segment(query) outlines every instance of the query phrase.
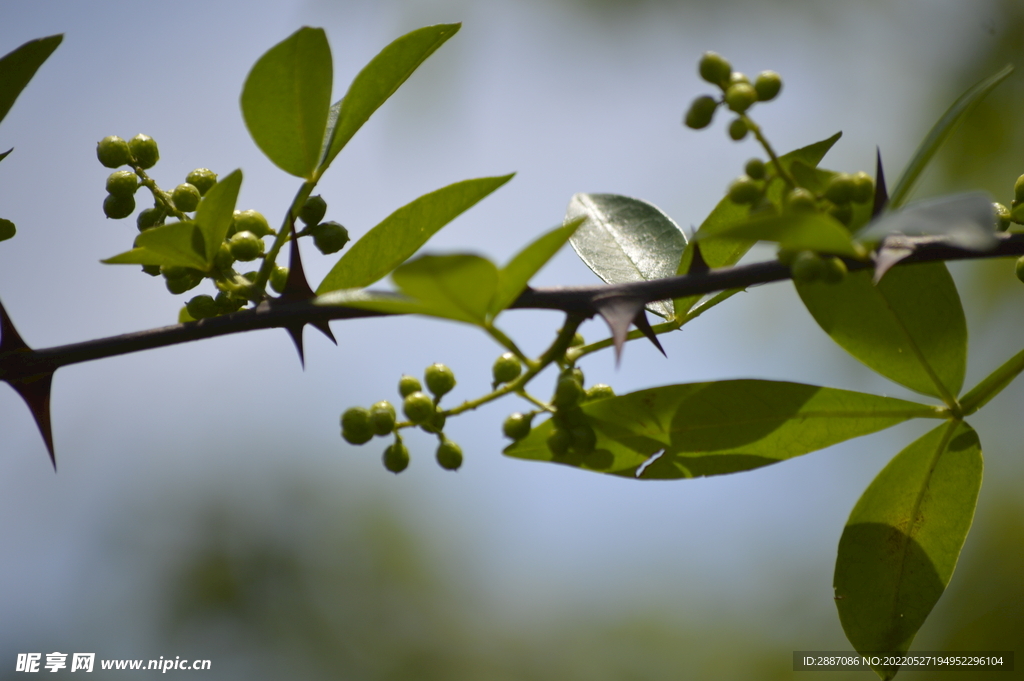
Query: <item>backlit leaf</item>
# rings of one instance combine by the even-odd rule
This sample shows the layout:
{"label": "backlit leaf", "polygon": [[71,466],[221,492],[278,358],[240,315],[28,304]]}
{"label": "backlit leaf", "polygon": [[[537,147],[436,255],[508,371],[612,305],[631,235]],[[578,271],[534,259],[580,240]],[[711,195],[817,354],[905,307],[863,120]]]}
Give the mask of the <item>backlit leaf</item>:
{"label": "backlit leaf", "polygon": [[58,34],[48,37],[29,41],[11,52],[0,58],[0,122],[4,119],[18,97],[42,64],[53,52],[62,41],[64,35]]}
{"label": "backlit leaf", "polygon": [[854,244],[848,231],[840,223],[830,216],[818,213],[798,213],[792,214],[753,217],[727,228],[716,234],[714,238],[728,240],[732,239],[746,243],[753,241],[770,241],[778,243],[780,247],[796,251],[805,250],[855,258],[862,256],[862,251]]}
{"label": "backlit leaf", "polygon": [[202,245],[202,235],[196,222],[182,221],[151,228],[139,234],[136,240],[136,247],[128,251],[102,261],[107,264],[127,264],[181,266],[193,268],[202,271],[206,270],[206,257],[195,248]]}
{"label": "backlit leaf", "polygon": [[430,309],[433,315],[483,326],[491,302],[498,285],[498,271],[496,266],[488,260],[477,255],[461,255],[423,256],[400,266],[392,275],[393,280],[401,292]]}
{"label": "backlit leaf", "polygon": [[198,205],[195,215],[195,220],[203,234],[207,263],[211,265],[233,221],[233,215],[242,179],[242,170],[236,170],[220,180],[209,189]]}
{"label": "backlit leaf", "polygon": [[489,309],[489,315],[494,316],[512,304],[525,288],[530,280],[561,248],[569,239],[584,219],[579,218],[548,232],[537,239],[517,254],[499,273],[498,287]]}

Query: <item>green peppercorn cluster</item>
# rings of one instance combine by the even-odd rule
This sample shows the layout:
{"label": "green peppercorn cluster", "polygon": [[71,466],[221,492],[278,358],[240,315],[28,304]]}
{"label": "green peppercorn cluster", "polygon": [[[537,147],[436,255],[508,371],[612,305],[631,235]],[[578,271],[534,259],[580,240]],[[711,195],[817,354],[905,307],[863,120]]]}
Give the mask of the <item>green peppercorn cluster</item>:
{"label": "green peppercorn cluster", "polygon": [[410,427],[416,427],[438,437],[436,459],[439,465],[446,470],[456,470],[461,467],[463,458],[460,446],[448,438],[444,432],[446,416],[440,405],[440,400],[456,386],[455,374],[445,364],[435,363],[426,368],[423,382],[413,376],[403,375],[399,381],[398,392],[402,399],[401,410],[407,421],[399,423],[395,408],[387,401],[377,402],[368,409],[363,407],[351,407],[341,415],[341,435],[350,444],[361,445],[367,443],[375,436],[393,436],[394,442],[385,449],[383,460],[385,469],[398,474],[408,466],[410,459],[409,452],[402,439],[399,430]]}
{"label": "green peppercorn cluster", "polygon": [[728,133],[731,139],[738,141],[746,137],[750,130],[751,122],[745,113],[756,103],[770,101],[778,95],[782,87],[781,77],[775,71],[762,71],[752,84],[744,73],[733,71],[730,61],[715,52],[704,52],[698,64],[698,71],[702,79],[720,89],[720,96],[702,95],[694,100],[684,117],[684,124],[693,129],[703,129],[710,125],[718,108],[722,105],[737,115],[728,125]]}

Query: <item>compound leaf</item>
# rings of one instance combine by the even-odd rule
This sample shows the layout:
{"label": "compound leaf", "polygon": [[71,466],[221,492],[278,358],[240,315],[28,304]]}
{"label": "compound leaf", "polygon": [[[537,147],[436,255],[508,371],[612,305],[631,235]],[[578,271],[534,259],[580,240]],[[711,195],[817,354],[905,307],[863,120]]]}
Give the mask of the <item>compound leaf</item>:
{"label": "compound leaf", "polygon": [[456,217],[512,178],[513,174],[503,176],[473,179],[455,183],[420,197],[395,211],[353,244],[334,266],[317,288],[318,294],[341,289],[365,287],[377,281],[392,271],[412,255],[436,232]]}
{"label": "compound leaf", "polygon": [[[916,634],[948,584],[971,525],[982,480],[983,464],[981,446],[976,432],[964,422],[950,421],[927,433],[896,455],[865,490],[852,512],[840,540],[834,578],[835,600],[845,633],[857,651],[898,655],[908,650]],[[892,679],[898,667],[880,667],[875,670],[885,679]]]}
{"label": "compound leaf", "polygon": [[583,404],[582,408],[598,436],[595,452],[582,456],[571,452],[565,456],[554,456],[545,443],[554,426],[550,420],[535,427],[528,437],[504,450],[511,457],[559,463],[617,475],[645,479],[672,479],[724,474],[757,468],[814,451],[851,438],[872,433],[914,417],[935,417],[936,411],[931,407],[892,398],[803,384],[758,380],[731,380],[654,388]]}
{"label": "compound leaf", "polygon": [[323,29],[303,27],[265,53],[254,65],[245,82],[241,97],[241,106],[244,120],[255,143],[272,162],[287,173],[310,180],[320,161],[330,102],[333,75],[331,52]]}

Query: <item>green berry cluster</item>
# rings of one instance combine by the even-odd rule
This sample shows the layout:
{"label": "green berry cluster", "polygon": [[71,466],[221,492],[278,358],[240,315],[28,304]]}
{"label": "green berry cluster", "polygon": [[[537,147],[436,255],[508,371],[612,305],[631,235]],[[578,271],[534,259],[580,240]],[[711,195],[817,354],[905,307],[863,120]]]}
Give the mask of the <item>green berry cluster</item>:
{"label": "green berry cluster", "polygon": [[306,227],[303,233],[311,235],[318,250],[324,254],[332,254],[341,250],[350,240],[348,230],[339,223],[332,221],[323,221],[327,208],[327,203],[320,195],[308,197],[301,209],[298,216]]}
{"label": "green berry cluster", "polygon": [[[401,438],[399,430],[408,427],[417,427],[438,437],[439,442],[436,454],[437,463],[444,469],[455,470],[461,467],[463,458],[460,446],[447,438],[443,431],[446,420],[445,413],[439,407],[440,399],[455,387],[456,379],[450,368],[443,364],[435,363],[426,368],[423,382],[413,376],[403,375],[399,381],[398,390],[402,400],[402,411],[408,422],[398,422],[395,408],[387,401],[377,402],[368,409],[361,407],[348,408],[341,416],[341,435],[347,442],[357,445],[365,444],[375,436],[394,435],[394,442],[386,448],[383,457],[384,468],[398,474],[408,466],[410,459],[408,450]],[[430,394],[424,391],[424,382]]]}
{"label": "green berry cluster", "polygon": [[793,253],[780,251],[779,259],[790,267],[793,280],[800,283],[805,283],[821,282],[831,284],[842,282],[848,271],[845,261],[837,257],[819,254],[808,250]]}
{"label": "green berry cluster", "polygon": [[702,55],[698,65],[698,71],[702,79],[720,89],[720,96],[702,95],[693,101],[684,118],[684,124],[693,129],[703,129],[710,125],[718,108],[724,106],[737,115],[728,125],[728,133],[731,139],[738,141],[746,137],[751,128],[751,122],[745,113],[756,103],[770,101],[778,95],[782,87],[781,77],[775,71],[762,71],[752,84],[749,78],[742,73],[734,71],[729,61],[717,53],[707,52]]}

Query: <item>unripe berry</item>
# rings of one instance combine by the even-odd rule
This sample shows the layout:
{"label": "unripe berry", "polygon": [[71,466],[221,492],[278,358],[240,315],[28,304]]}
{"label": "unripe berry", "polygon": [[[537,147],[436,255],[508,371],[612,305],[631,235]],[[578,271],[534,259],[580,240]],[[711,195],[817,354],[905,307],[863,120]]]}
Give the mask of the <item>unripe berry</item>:
{"label": "unripe berry", "polygon": [[1018,279],[1022,282],[1024,282],[1024,255],[1016,261],[1015,268],[1015,272]]}
{"label": "unripe berry", "polygon": [[110,168],[116,168],[128,164],[131,156],[127,142],[118,136],[107,136],[100,141],[97,145],[97,155],[98,159],[103,166]]}
{"label": "unripe berry", "polygon": [[316,225],[311,231],[316,246],[324,255],[335,253],[343,248],[347,244],[350,239],[348,231],[345,227],[338,223],[333,221],[328,221]]}
{"label": "unripe berry", "polygon": [[821,257],[812,251],[801,251],[794,258],[790,267],[793,280],[797,282],[806,284],[818,281],[824,277],[826,267]]}
{"label": "unripe berry", "polygon": [[398,388],[400,394],[403,398],[407,397],[413,393],[422,391],[422,386],[420,382],[416,377],[408,375],[403,375],[400,379]]}
{"label": "unripe berry", "polygon": [[162,224],[165,216],[162,210],[155,207],[147,208],[140,212],[137,218],[137,226],[140,232]]}
{"label": "unripe berry", "polygon": [[822,258],[823,264],[822,275],[822,279],[825,283],[832,284],[840,283],[844,279],[848,272],[848,268],[843,260],[837,257],[832,256]]}
{"label": "unripe berry", "polygon": [[572,378],[582,386],[585,382],[585,377],[581,368],[573,366],[565,369],[560,372],[560,378],[568,376]]}
{"label": "unripe berry", "polygon": [[842,205],[834,205],[828,210],[829,215],[845,226],[849,226],[853,217],[853,208],[851,204],[847,203]]}
{"label": "unripe berry", "polygon": [[572,427],[568,431],[572,442],[571,446],[578,454],[587,455],[594,451],[596,447],[597,439],[596,433],[592,427],[588,424],[583,424]]}
{"label": "unripe berry", "polygon": [[135,201],[133,195],[117,196],[113,194],[108,194],[103,203],[103,209],[106,216],[112,219],[122,219],[130,216],[135,209]]}
{"label": "unripe berry", "polygon": [[838,173],[830,179],[824,193],[825,198],[838,206],[849,204],[853,200],[856,190],[856,182],[852,175],[844,173]]}
{"label": "unripe berry", "polygon": [[193,185],[198,189],[201,195],[205,196],[208,190],[216,184],[217,180],[217,174],[207,168],[200,168],[190,171],[186,177],[186,183]]}
{"label": "unripe berry", "polygon": [[203,280],[203,273],[193,269],[184,267],[175,267],[161,266],[161,272],[165,278],[165,284],[169,292],[175,295],[183,293],[196,287]]}
{"label": "unripe berry", "polygon": [[728,82],[729,86],[730,85],[741,83],[745,84],[750,85],[750,81],[748,77],[741,72],[735,72],[735,71],[730,74]]}
{"label": "unripe berry", "polygon": [[856,203],[866,203],[870,201],[874,198],[874,182],[869,174],[863,171],[859,171],[853,175],[854,185],[854,190],[852,200]]}
{"label": "unripe berry", "polygon": [[615,396],[613,388],[606,384],[601,383],[591,386],[585,393],[585,400],[590,401],[609,398]]}
{"label": "unripe berry", "polygon": [[521,440],[528,436],[531,430],[533,414],[523,414],[518,412],[512,414],[507,417],[503,424],[503,432],[505,436],[515,441]]}
{"label": "unripe berry", "polygon": [[376,435],[387,435],[394,431],[396,420],[396,413],[394,407],[387,401],[381,401],[372,405],[370,409],[370,421],[371,427]]}
{"label": "unripe berry", "polygon": [[423,424],[435,414],[435,406],[433,401],[426,393],[420,392],[414,392],[405,397],[403,404],[403,411],[406,417],[414,424]]}
{"label": "unripe berry", "polygon": [[446,422],[446,417],[444,413],[440,411],[435,411],[433,415],[426,422],[419,424],[419,427],[427,433],[436,434],[442,433]]}
{"label": "unripe berry", "polygon": [[121,197],[134,195],[138,188],[139,184],[139,178],[132,170],[119,170],[108,176],[105,187],[110,194]]}
{"label": "unripe berry", "polygon": [[765,178],[767,169],[765,164],[760,158],[752,158],[745,164],[745,173],[751,178],[755,180],[762,180]]}
{"label": "unripe berry", "polygon": [[708,51],[703,54],[699,62],[698,69],[701,78],[710,83],[721,86],[727,83],[732,72],[731,64],[722,56],[712,51]]}
{"label": "unripe berry", "polygon": [[1020,175],[1016,181],[1014,187],[1014,193],[1015,201],[1019,203],[1024,202],[1024,175]]}
{"label": "unripe berry", "polygon": [[373,438],[373,428],[370,421],[370,411],[362,407],[353,407],[348,409],[341,415],[340,420],[342,431],[342,437],[348,442],[355,445],[364,444]]}
{"label": "unripe berry", "polygon": [[432,394],[439,398],[451,391],[457,383],[453,372],[445,364],[435,363],[426,368],[424,376],[426,385]]}
{"label": "unripe berry", "polygon": [[226,272],[232,266],[235,261],[235,259],[227,242],[221,242],[214,259],[214,267],[222,272]]}
{"label": "unripe berry", "polygon": [[548,437],[546,443],[549,449],[554,456],[558,457],[566,455],[573,443],[572,437],[568,431],[557,427]]}
{"label": "unripe berry", "polygon": [[171,199],[177,209],[183,212],[193,212],[197,207],[201,198],[201,194],[198,188],[188,183],[183,183],[176,186],[172,193]]}
{"label": "unripe berry", "polygon": [[789,211],[796,213],[810,213],[817,211],[817,202],[813,193],[807,189],[802,187],[798,187],[788,191],[784,198],[784,207]]}
{"label": "unripe berry", "polygon": [[383,464],[387,470],[396,474],[400,473],[408,467],[410,460],[409,452],[404,443],[399,441],[394,443],[386,448],[383,457]]}
{"label": "unripe berry", "polygon": [[270,286],[276,293],[280,294],[284,292],[286,286],[290,268],[277,265],[270,272],[269,280]]}
{"label": "unripe berry", "polygon": [[576,332],[570,342],[570,347],[577,347],[582,346],[586,343],[584,337],[580,332]]}
{"label": "unripe berry", "polygon": [[743,118],[735,118],[730,124],[728,128],[728,133],[731,139],[735,141],[740,141],[748,134],[748,128],[747,124]]}
{"label": "unripe berry", "polygon": [[128,141],[128,146],[132,156],[139,167],[146,169],[150,168],[158,162],[159,158],[159,153],[157,143],[150,137],[146,135],[140,134]]}
{"label": "unripe berry", "polygon": [[436,453],[436,460],[441,467],[447,470],[457,470],[461,467],[463,460],[463,456],[462,451],[459,445],[446,439],[439,444]]}
{"label": "unripe berry", "polygon": [[313,226],[319,224],[325,215],[327,207],[326,201],[321,196],[318,195],[307,198],[299,213],[299,219],[308,226]]}
{"label": "unripe berry", "polygon": [[507,352],[498,357],[493,366],[492,371],[494,382],[498,384],[511,382],[520,376],[522,369],[521,361],[513,353]]}
{"label": "unripe berry", "polygon": [[761,187],[753,179],[746,175],[740,175],[730,186],[728,190],[728,196],[734,203],[742,205],[755,203],[761,197]]}
{"label": "unripe berry", "polygon": [[233,297],[226,292],[220,291],[215,298],[215,302],[218,306],[219,314],[229,314],[239,310],[245,305],[245,299]]}
{"label": "unripe berry", "polygon": [[270,227],[265,217],[257,211],[253,210],[247,210],[243,211],[235,211],[233,215],[232,234],[247,231],[261,238],[276,233]]}
{"label": "unripe berry", "polygon": [[198,320],[217,316],[220,313],[218,307],[213,297],[205,294],[193,297],[186,304],[186,308],[189,314],[194,319]]}
{"label": "unripe berry", "polygon": [[142,271],[147,274],[151,276],[158,276],[161,274],[159,266],[155,265],[142,265]]}
{"label": "unripe berry", "polygon": [[712,122],[718,103],[713,97],[705,95],[694,99],[684,118],[684,123],[687,127],[697,130],[705,128]]}
{"label": "unripe berry", "polygon": [[239,261],[246,262],[257,259],[263,253],[264,247],[263,241],[250,231],[241,231],[233,235],[228,242],[232,256]]}
{"label": "unripe berry", "polygon": [[572,376],[562,376],[556,385],[555,393],[552,401],[556,407],[562,409],[571,407],[579,403],[584,393],[581,383]]}
{"label": "unripe berry", "polygon": [[1024,224],[1024,203],[1017,203],[1011,207],[1011,221],[1018,224]]}
{"label": "unripe berry", "polygon": [[778,73],[768,70],[760,73],[756,79],[754,85],[758,100],[763,102],[772,100],[778,95],[782,87],[782,80]]}
{"label": "unripe berry", "polygon": [[996,227],[998,231],[1003,232],[1007,231],[1011,222],[1011,214],[1009,209],[1004,205],[998,202],[993,204],[993,208],[997,223]]}
{"label": "unripe berry", "polygon": [[736,113],[741,114],[748,110],[757,100],[757,94],[753,87],[747,83],[741,82],[730,84],[725,94],[725,101],[728,107]]}

